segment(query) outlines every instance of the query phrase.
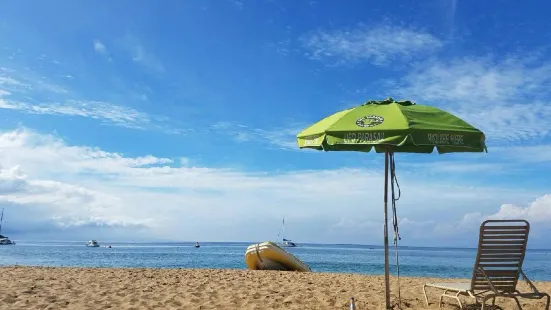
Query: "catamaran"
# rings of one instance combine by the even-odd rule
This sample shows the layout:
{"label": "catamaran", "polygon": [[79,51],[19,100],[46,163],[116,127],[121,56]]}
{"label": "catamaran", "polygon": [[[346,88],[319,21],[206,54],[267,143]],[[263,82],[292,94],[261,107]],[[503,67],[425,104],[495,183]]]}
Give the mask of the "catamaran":
{"label": "catamaran", "polygon": [[88,247],[98,247],[100,246],[98,242],[95,240],[91,240],[85,245]]}
{"label": "catamaran", "polygon": [[288,239],[285,238],[285,217],[283,217],[282,226],[280,233],[278,235],[278,240],[280,235],[282,236],[282,241],[280,244],[281,246],[286,247],[295,247],[297,246],[292,240]]}
{"label": "catamaran", "polygon": [[0,217],[0,245],[13,245],[17,244],[15,242],[10,240],[7,236],[3,236],[1,233],[3,220],[4,209],[3,208]]}

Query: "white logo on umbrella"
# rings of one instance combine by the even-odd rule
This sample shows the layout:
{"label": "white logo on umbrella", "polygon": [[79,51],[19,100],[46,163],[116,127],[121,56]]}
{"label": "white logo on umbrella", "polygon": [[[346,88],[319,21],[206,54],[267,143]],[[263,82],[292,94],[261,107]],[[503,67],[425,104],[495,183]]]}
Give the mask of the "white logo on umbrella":
{"label": "white logo on umbrella", "polygon": [[356,125],[360,127],[373,127],[378,125],[384,122],[384,118],[380,116],[372,115],[368,115],[370,116],[365,116],[360,118],[356,121]]}

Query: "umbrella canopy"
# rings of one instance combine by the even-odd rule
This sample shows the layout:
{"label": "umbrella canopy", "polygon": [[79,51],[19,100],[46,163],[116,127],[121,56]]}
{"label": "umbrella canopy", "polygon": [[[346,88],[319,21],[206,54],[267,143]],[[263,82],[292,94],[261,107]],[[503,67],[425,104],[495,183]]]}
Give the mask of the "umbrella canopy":
{"label": "umbrella canopy", "polygon": [[394,214],[395,240],[399,239],[395,209],[394,183],[395,177],[393,152],[424,153],[432,153],[436,147],[439,154],[457,152],[481,152],[486,151],[485,136],[482,132],[454,115],[434,107],[416,104],[410,101],[397,101],[389,98],[381,101],[369,101],[357,107],[338,112],[325,118],[305,129],[297,135],[297,143],[300,148],[308,148],[327,151],[355,151],[368,152],[373,148],[379,153],[385,153],[384,213],[385,278],[385,288],[386,310],[391,309],[390,302],[388,246],[388,196],[389,166],[392,185],[392,205]]}
{"label": "umbrella canopy", "polygon": [[389,150],[393,152],[430,153],[436,148],[439,153],[462,152],[482,152],[486,150],[484,133],[454,115],[434,107],[416,104],[410,101],[395,101],[391,98],[380,101],[369,101],[362,105],[336,113],[325,118],[304,130],[297,135],[297,141],[300,148],[309,148],[328,151],[358,151],[369,152],[375,145],[375,150],[380,153]]}

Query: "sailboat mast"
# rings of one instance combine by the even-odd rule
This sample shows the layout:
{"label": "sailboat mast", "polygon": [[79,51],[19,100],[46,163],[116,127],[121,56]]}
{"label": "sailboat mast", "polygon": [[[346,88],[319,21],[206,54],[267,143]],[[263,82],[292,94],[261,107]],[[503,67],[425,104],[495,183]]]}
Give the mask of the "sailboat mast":
{"label": "sailboat mast", "polygon": [[283,217],[282,226],[282,237],[284,241],[285,239],[285,217]]}

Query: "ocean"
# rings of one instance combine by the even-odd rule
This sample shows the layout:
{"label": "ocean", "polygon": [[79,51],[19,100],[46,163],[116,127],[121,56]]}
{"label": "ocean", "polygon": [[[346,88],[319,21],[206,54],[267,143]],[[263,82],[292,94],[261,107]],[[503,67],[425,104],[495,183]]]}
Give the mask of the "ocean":
{"label": "ocean", "polygon": [[[19,242],[14,246],[0,246],[0,265],[59,266],[91,267],[190,268],[228,268],[245,269],[244,256],[245,249],[251,243],[201,243],[201,248],[194,248],[192,243],[110,243],[111,247],[87,248],[84,242]],[[314,272],[359,273],[363,274],[380,275],[384,273],[384,251],[382,246],[301,244],[301,246],[287,249],[311,267]],[[470,278],[477,249],[443,248],[403,247],[400,250],[400,273],[404,276],[440,277],[445,278]],[[551,281],[551,250],[527,250],[523,269],[532,280]],[[395,258],[393,248],[390,255],[391,271],[395,273]]]}

